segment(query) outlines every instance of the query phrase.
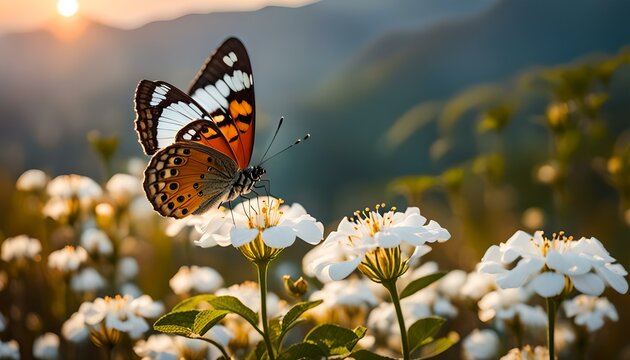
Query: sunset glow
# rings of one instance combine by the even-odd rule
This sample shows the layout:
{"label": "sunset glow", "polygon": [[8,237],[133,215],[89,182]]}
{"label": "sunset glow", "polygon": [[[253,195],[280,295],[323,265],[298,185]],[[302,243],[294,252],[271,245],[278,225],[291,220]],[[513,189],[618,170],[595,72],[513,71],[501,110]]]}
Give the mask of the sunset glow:
{"label": "sunset glow", "polygon": [[57,10],[59,14],[65,17],[70,17],[76,14],[78,10],[79,6],[77,1],[75,0],[59,0],[57,3]]}

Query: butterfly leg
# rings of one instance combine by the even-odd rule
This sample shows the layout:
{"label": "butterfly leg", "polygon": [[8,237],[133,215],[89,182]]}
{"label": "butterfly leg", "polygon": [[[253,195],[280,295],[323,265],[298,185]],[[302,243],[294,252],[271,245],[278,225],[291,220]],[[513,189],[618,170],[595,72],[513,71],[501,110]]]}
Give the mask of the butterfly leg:
{"label": "butterfly leg", "polygon": [[233,210],[232,200],[229,200],[228,203],[230,210],[231,215],[233,222],[234,225],[236,225],[235,222]]}

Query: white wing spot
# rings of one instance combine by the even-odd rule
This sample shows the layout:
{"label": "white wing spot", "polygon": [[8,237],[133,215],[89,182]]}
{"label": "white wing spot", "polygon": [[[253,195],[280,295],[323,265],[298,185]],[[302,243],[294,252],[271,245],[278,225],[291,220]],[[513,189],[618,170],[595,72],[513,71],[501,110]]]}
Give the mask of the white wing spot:
{"label": "white wing spot", "polygon": [[250,79],[248,74],[244,73],[242,73],[242,80],[245,87],[245,88],[249,88],[251,84],[250,83]]}
{"label": "white wing spot", "polygon": [[234,62],[230,57],[226,55],[226,56],[223,57],[223,61],[227,66],[232,67],[234,63]]}
{"label": "white wing spot", "polygon": [[237,57],[235,53],[234,52],[230,52],[228,55],[234,63],[235,62],[237,61]]}
{"label": "white wing spot", "polygon": [[218,80],[215,85],[217,89],[222,95],[224,97],[228,96],[230,94],[230,90],[227,84],[222,80]]}

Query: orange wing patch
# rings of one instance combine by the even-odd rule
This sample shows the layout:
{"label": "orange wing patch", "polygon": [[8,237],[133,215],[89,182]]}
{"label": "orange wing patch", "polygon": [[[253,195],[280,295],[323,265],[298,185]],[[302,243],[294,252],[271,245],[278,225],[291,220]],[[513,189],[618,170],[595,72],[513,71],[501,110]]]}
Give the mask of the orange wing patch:
{"label": "orange wing patch", "polygon": [[[245,100],[239,102],[233,99],[229,105],[230,116],[231,115],[233,119],[237,119],[239,115],[246,116],[251,114],[253,109],[251,105]],[[247,122],[245,129],[240,129],[240,125],[243,123],[239,123],[239,130],[244,131],[250,126]]]}

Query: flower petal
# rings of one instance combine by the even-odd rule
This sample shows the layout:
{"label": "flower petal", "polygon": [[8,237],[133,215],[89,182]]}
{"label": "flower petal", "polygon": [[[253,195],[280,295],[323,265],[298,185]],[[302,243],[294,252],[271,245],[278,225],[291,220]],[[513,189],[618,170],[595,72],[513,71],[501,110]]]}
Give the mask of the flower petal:
{"label": "flower petal", "polygon": [[318,244],[323,238],[324,227],[322,223],[309,220],[303,220],[294,225],[297,236],[306,242],[312,245]]}
{"label": "flower petal", "polygon": [[621,264],[606,264],[596,268],[596,272],[614,289],[618,292],[622,294],[626,294],[628,290],[628,283],[624,277],[627,273]]}
{"label": "flower petal", "polygon": [[523,286],[530,277],[539,271],[543,267],[544,263],[543,259],[533,258],[521,259],[513,269],[505,273],[503,273],[497,276],[497,284],[503,288],[514,288]]}
{"label": "flower petal", "polygon": [[275,248],[285,248],[291,245],[295,242],[296,236],[296,232],[292,228],[284,226],[275,226],[265,229],[262,233],[262,237],[264,242],[269,246]]}
{"label": "flower petal", "polygon": [[252,241],[255,239],[259,232],[259,229],[252,229],[236,227],[230,230],[230,234],[231,242],[234,247],[239,247]]}
{"label": "flower petal", "polygon": [[374,237],[379,247],[386,248],[391,248],[399,246],[401,242],[401,240],[399,236],[393,232],[389,231],[381,231],[376,233]]}
{"label": "flower petal", "polygon": [[531,284],[534,290],[541,296],[547,298],[555,296],[560,294],[564,288],[565,282],[565,277],[559,273],[553,272],[543,272],[534,279]]}
{"label": "flower petal", "polygon": [[356,258],[348,261],[333,263],[323,268],[322,271],[318,277],[323,277],[319,280],[331,280],[338,281],[343,279],[350,275],[358,266],[363,259],[363,256],[357,256]]}
{"label": "flower petal", "polygon": [[570,277],[576,289],[585,294],[590,295],[595,295],[597,296],[602,294],[605,288],[604,281],[597,275],[593,273],[588,273],[583,275],[571,276]]}
{"label": "flower petal", "polygon": [[561,254],[554,249],[550,249],[547,254],[547,264],[550,268],[567,275],[579,275],[587,273],[591,270],[591,263],[587,260],[577,254],[569,252]]}

